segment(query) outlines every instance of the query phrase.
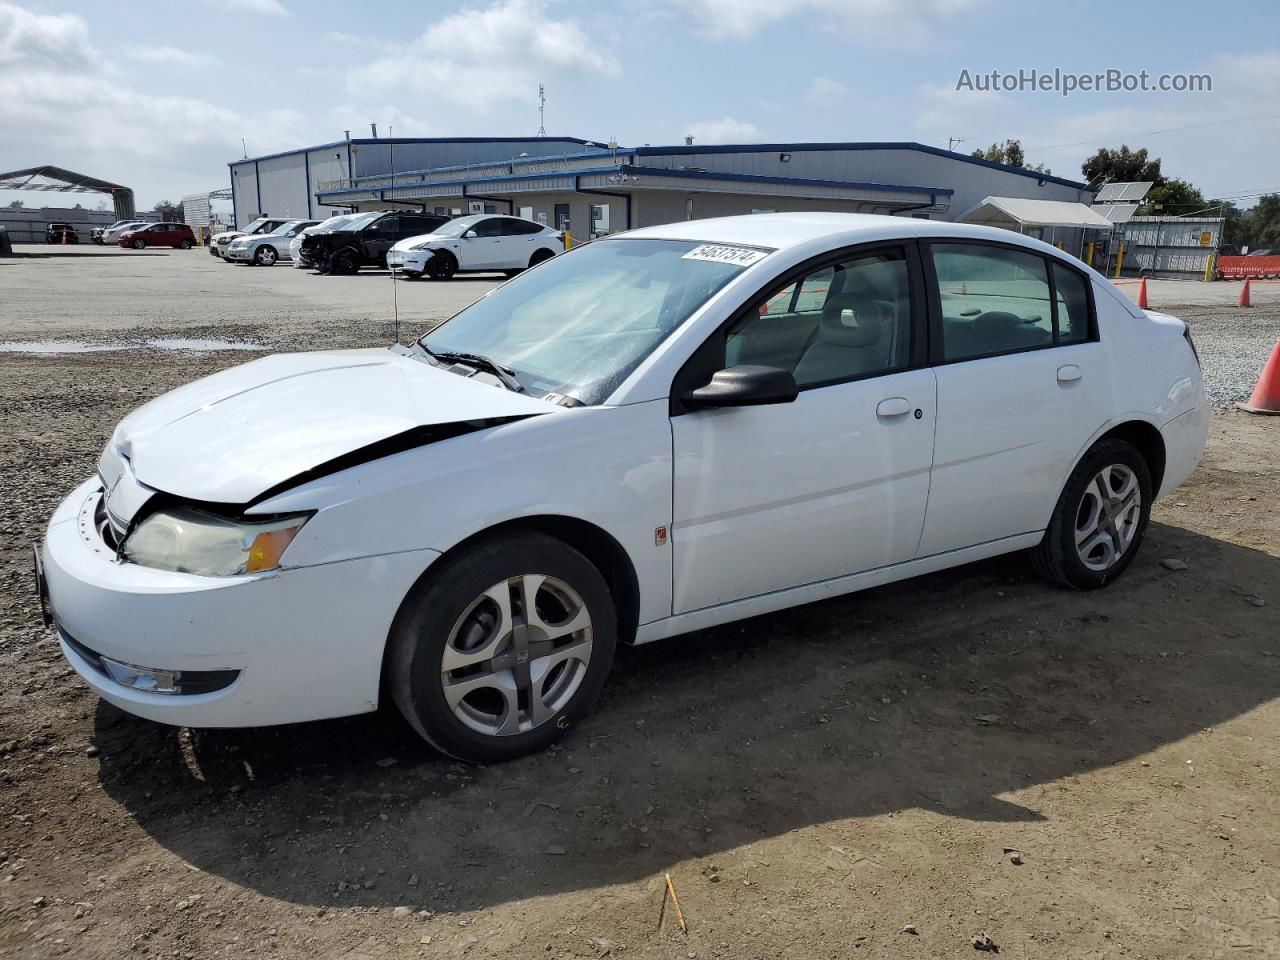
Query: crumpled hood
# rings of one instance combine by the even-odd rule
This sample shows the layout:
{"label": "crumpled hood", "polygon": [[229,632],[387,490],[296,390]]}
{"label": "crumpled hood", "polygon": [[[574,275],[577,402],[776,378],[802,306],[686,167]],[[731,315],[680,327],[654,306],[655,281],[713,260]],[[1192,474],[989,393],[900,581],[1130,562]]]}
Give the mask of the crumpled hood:
{"label": "crumpled hood", "polygon": [[274,355],[209,376],[154,399],[127,416],[118,426],[110,443],[128,462],[133,478],[146,487],[202,502],[243,504],[315,467],[415,429],[470,421],[554,413],[564,408],[476,380],[465,378],[386,348]]}

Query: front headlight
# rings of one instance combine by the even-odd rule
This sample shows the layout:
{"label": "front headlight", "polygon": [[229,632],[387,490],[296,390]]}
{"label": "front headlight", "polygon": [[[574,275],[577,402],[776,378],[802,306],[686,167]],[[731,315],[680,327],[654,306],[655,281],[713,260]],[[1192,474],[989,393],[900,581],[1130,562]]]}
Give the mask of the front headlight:
{"label": "front headlight", "polygon": [[421,251],[431,249],[432,243],[434,242],[428,241],[411,246],[409,249],[415,251]]}
{"label": "front headlight", "polygon": [[209,576],[226,576],[270,570],[278,567],[283,552],[311,515],[295,515],[263,521],[232,520],[186,507],[176,507],[156,512],[145,518],[127,538],[122,551],[125,559],[142,566]]}

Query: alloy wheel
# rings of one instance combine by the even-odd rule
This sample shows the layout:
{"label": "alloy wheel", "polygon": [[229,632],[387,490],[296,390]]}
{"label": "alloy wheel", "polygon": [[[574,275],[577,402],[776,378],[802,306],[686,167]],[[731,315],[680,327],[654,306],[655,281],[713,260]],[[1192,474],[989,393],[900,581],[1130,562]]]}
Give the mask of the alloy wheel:
{"label": "alloy wheel", "polygon": [[1102,468],[1086,487],[1076,512],[1075,541],[1078,558],[1090,571],[1103,572],[1114,566],[1125,554],[1133,542],[1141,521],[1142,511],[1141,489],[1136,475],[1130,467],[1122,464],[1112,464]]}
{"label": "alloy wheel", "polygon": [[266,246],[260,248],[257,252],[256,257],[258,264],[265,266],[271,266],[276,262],[277,256],[273,247]]}
{"label": "alloy wheel", "polygon": [[450,631],[441,660],[441,683],[446,702],[456,718],[469,729],[490,736],[501,737],[524,733],[545,724],[568,704],[586,676],[592,649],[592,620],[582,597],[564,581],[540,574],[524,574],[495,583],[469,604]]}

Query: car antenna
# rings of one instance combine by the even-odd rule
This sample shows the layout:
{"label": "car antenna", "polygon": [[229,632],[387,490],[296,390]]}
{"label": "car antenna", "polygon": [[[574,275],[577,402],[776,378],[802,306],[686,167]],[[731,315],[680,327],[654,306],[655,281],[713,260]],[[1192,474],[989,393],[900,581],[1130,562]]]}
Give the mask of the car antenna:
{"label": "car antenna", "polygon": [[393,288],[393,307],[395,331],[395,341],[398,345],[400,341],[399,330],[400,326],[398,310],[398,289],[396,285],[396,271],[394,265],[388,264]]}

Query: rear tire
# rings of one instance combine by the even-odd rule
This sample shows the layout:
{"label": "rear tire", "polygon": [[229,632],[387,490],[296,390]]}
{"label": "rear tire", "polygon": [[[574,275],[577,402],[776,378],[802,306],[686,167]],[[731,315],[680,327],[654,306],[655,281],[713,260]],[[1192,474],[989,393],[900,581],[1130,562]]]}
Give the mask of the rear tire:
{"label": "rear tire", "polygon": [[[505,761],[545,749],[585,717],[604,684],[612,662],[617,631],[614,603],[602,575],[582,554],[560,541],[531,531],[486,539],[433,570],[409,592],[391,628],[386,666],[388,686],[399,709],[414,728],[437,749],[458,759],[483,763]],[[534,616],[524,614],[525,598],[534,597]]]}
{"label": "rear tire", "polygon": [[181,250],[187,250],[191,248],[193,244],[189,239],[183,239],[178,245]]}
{"label": "rear tire", "polygon": [[1141,453],[1132,445],[1120,439],[1103,439],[1085,454],[1066,482],[1041,543],[1029,551],[1033,567],[1043,578],[1067,587],[1084,590],[1098,589],[1118,577],[1130,565],[1142,542],[1149,522],[1152,497],[1151,471]]}
{"label": "rear tire", "polygon": [[551,258],[555,255],[552,251],[544,249],[540,249],[532,255],[529,266],[531,268]]}

